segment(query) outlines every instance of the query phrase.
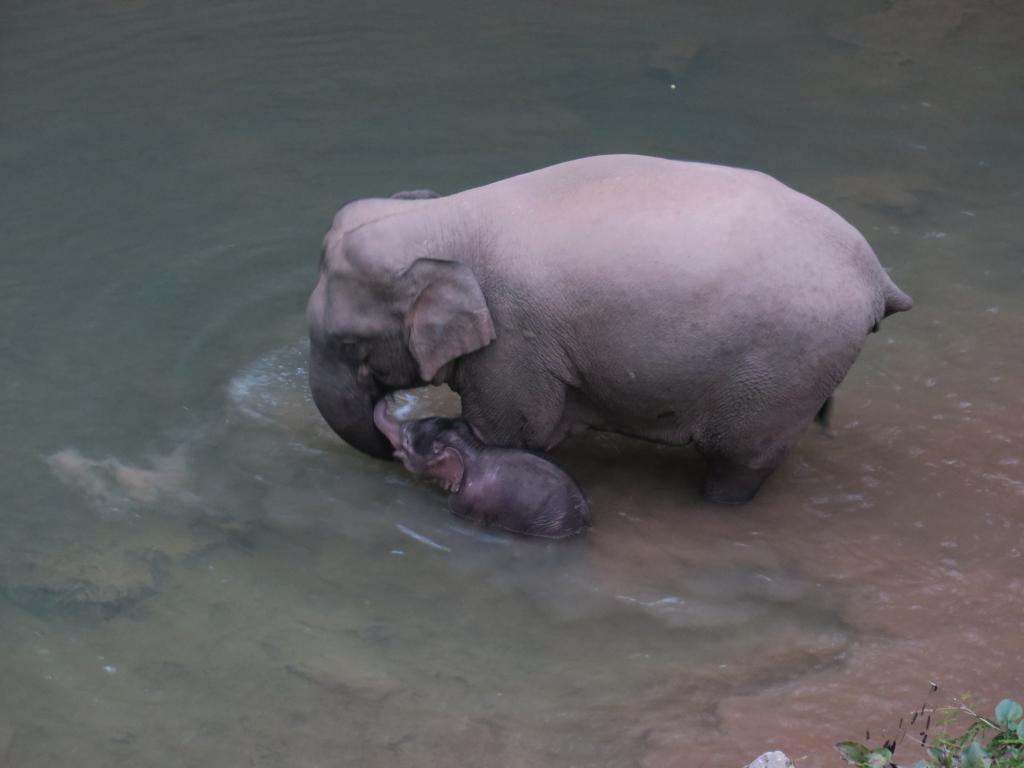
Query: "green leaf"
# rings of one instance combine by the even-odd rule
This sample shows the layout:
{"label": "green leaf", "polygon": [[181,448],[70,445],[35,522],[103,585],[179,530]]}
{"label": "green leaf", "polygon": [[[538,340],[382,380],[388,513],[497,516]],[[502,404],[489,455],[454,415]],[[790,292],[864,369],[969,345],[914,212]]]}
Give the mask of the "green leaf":
{"label": "green leaf", "polygon": [[868,763],[869,755],[869,750],[864,746],[855,742],[849,741],[837,743],[835,747],[843,759],[848,763],[855,766],[863,766]]}
{"label": "green leaf", "polygon": [[1016,734],[1018,739],[1024,741],[1024,719],[1016,726]]}
{"label": "green leaf", "polygon": [[963,750],[961,757],[963,768],[988,768],[991,764],[991,759],[986,756],[985,752],[977,741],[973,741],[967,748]]}
{"label": "green leaf", "polygon": [[871,751],[868,756],[868,764],[869,768],[886,768],[892,760],[892,753],[888,748],[882,747]]}
{"label": "green leaf", "polygon": [[926,748],[931,759],[938,764],[942,764],[948,752],[943,747],[931,746]]}
{"label": "green leaf", "polygon": [[966,745],[973,741],[982,733],[987,729],[986,721],[980,718],[972,723],[967,729],[964,734],[960,739],[961,745]]}
{"label": "green leaf", "polygon": [[995,716],[997,721],[1004,725],[1010,726],[1020,720],[1024,714],[1021,705],[1014,700],[1004,699],[995,707]]}

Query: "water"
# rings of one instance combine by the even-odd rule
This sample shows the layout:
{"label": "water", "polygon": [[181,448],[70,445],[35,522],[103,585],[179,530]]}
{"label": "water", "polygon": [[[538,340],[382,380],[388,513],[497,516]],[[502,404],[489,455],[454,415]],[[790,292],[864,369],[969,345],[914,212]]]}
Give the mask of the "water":
{"label": "water", "polygon": [[[0,382],[3,428],[0,432],[0,765],[39,766],[738,766],[768,748],[783,748],[806,766],[836,765],[830,744],[870,732],[878,744],[936,680],[942,697],[971,693],[979,703],[1024,693],[1024,401],[1022,216],[1024,18],[1016,4],[999,2],[795,2],[782,11],[752,2],[430,3],[54,1],[7,0],[0,13]],[[577,440],[558,453],[590,493],[597,527],[585,540],[561,544],[525,542],[462,525],[448,514],[440,494],[344,447],[321,423],[306,393],[303,306],[314,277],[320,239],[337,205],[352,197],[426,186],[449,192],[567,158],[608,151],[634,151],[761,168],[830,204],[858,225],[917,307],[885,322],[838,393],[833,438],[811,432],[750,507],[709,508],[695,494],[701,464],[692,454],[605,437]],[[451,395],[436,392],[405,400],[409,412],[455,410]]]}

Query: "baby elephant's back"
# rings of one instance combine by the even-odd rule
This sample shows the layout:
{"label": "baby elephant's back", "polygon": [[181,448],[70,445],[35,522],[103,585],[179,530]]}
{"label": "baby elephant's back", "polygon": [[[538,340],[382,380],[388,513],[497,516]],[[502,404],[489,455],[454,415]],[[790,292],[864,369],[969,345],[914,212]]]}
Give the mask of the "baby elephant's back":
{"label": "baby elephant's back", "polygon": [[486,450],[481,466],[485,481],[474,485],[474,495],[484,494],[480,500],[486,509],[484,522],[494,527],[525,535],[553,538],[561,538],[577,534],[590,527],[589,505],[581,488],[566,472],[550,461],[526,451],[492,448]]}

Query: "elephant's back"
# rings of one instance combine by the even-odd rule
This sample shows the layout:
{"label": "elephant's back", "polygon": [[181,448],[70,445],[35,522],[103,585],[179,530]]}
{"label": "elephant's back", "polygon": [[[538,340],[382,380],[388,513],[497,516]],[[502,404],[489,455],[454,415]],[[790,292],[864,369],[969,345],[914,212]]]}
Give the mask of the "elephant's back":
{"label": "elephant's back", "polygon": [[[571,382],[585,397],[584,412],[600,415],[605,427],[628,434],[635,425],[643,436],[659,435],[673,443],[708,411],[716,393],[741,387],[746,398],[767,398],[775,403],[826,397],[852,364],[869,332],[885,314],[887,293],[896,290],[862,235],[835,212],[764,174],[724,167],[627,156],[611,156],[568,163],[467,193],[466,200],[489,225],[492,235],[485,270],[496,269],[498,286],[522,285],[531,327],[551,327],[551,338],[571,339],[565,346]],[[810,394],[800,388],[814,381]]]}
{"label": "elephant's back", "polygon": [[515,271],[525,264],[542,275],[552,299],[566,300],[576,311],[580,304],[644,303],[644,307],[673,305],[686,314],[697,304],[708,308],[704,316],[713,320],[715,307],[729,306],[728,315],[734,316],[736,303],[764,318],[786,313],[797,320],[855,325],[863,334],[884,315],[887,293],[895,289],[863,236],[833,210],[762,173],[728,167],[629,155],[608,155],[567,162],[464,193],[460,197],[492,225],[493,262]]}

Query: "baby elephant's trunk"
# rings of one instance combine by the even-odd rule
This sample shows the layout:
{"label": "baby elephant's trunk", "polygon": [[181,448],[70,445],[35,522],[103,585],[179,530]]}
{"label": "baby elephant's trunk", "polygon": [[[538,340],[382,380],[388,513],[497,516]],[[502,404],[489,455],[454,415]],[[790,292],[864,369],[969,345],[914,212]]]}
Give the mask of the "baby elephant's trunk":
{"label": "baby elephant's trunk", "polygon": [[397,421],[391,418],[387,411],[387,406],[386,399],[381,398],[375,406],[373,412],[373,417],[374,423],[378,430],[385,435],[396,451],[400,450],[402,446],[402,431],[401,424]]}

